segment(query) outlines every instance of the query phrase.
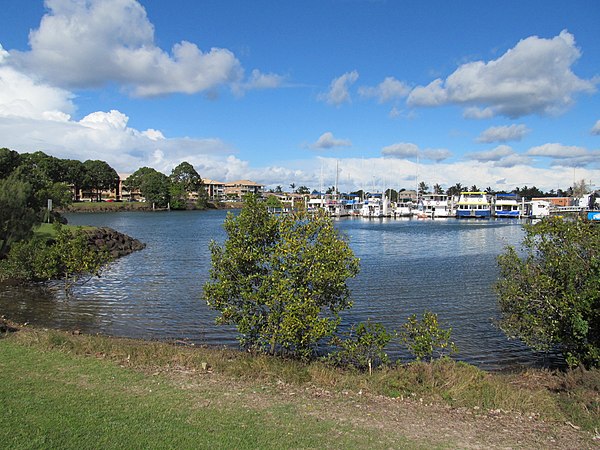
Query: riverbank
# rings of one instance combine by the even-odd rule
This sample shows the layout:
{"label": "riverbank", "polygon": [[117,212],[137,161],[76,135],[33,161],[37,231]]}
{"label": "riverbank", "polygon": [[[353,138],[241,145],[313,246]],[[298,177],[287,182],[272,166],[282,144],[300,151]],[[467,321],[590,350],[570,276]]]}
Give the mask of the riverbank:
{"label": "riverbank", "polygon": [[218,348],[196,347],[86,335],[76,332],[36,329],[9,324],[13,332],[1,332],[0,347],[0,396],[3,400],[3,413],[0,417],[0,440],[11,448],[53,447],[76,448],[91,440],[104,448],[128,447],[145,448],[440,448],[593,448],[597,443],[600,371],[577,371],[566,374],[535,370],[514,374],[489,374],[468,365],[448,361],[403,366],[377,371],[372,375],[336,370],[319,363],[306,364]]}
{"label": "riverbank", "polygon": [[[57,211],[64,213],[71,213],[78,212],[85,213],[108,212],[139,211],[147,212],[158,211],[165,211],[169,209],[165,208],[153,208],[152,205],[144,202],[131,202],[127,201],[121,202],[75,202]],[[243,206],[243,202],[209,202],[206,209],[238,209]],[[194,210],[196,208],[190,208],[190,210]]]}

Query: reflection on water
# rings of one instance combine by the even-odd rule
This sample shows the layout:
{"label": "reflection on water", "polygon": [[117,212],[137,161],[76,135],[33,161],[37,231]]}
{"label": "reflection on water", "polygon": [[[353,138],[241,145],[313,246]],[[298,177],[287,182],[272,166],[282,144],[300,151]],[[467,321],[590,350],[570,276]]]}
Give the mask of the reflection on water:
{"label": "reflection on water", "polygon": [[[509,340],[492,324],[498,315],[495,296],[491,287],[497,276],[496,257],[507,244],[517,244],[523,236],[520,221],[478,221],[443,219],[433,221],[342,219],[336,224],[350,239],[351,245],[361,262],[361,273],[351,283],[355,307],[343,314],[347,324],[369,319],[382,322],[390,329],[398,329],[410,314],[429,310],[437,313],[444,324],[453,328],[453,337],[459,349],[458,358],[488,369],[504,368],[512,365],[538,363],[542,356],[534,355],[518,342]],[[76,289],[72,298],[66,298],[59,288],[9,287],[0,292],[0,312],[15,320],[44,326],[147,339],[188,339],[198,343],[235,345],[235,333],[231,328],[214,325],[215,313],[207,308],[201,298],[202,286],[207,279],[210,266],[209,242],[213,239],[222,243],[225,237],[222,225],[226,212],[222,211],[147,213],[140,212],[72,214],[67,216],[70,223],[111,227],[139,239],[147,244],[147,248],[117,261],[101,276]],[[391,347],[390,355],[402,358],[408,357],[398,348]]]}

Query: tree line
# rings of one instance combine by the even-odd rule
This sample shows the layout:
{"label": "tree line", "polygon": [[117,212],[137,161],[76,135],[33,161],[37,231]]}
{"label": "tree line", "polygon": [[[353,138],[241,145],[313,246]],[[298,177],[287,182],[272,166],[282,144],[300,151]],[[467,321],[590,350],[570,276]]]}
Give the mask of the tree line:
{"label": "tree line", "polygon": [[[79,199],[79,192],[91,193],[95,201],[101,201],[102,192],[119,190],[119,174],[106,161],[96,160],[83,161],[57,158],[40,151],[22,154],[7,148],[0,148],[0,260],[6,256],[12,244],[31,237],[33,228],[43,222],[51,222],[61,219],[57,213],[49,211],[48,202],[52,201],[52,208],[60,209]],[[208,198],[202,179],[190,163],[182,162],[167,176],[151,168],[143,167],[135,171],[123,184],[125,189],[137,191],[150,203],[158,207],[170,207],[174,209],[206,208]],[[197,196],[195,202],[189,201],[192,193]]]}

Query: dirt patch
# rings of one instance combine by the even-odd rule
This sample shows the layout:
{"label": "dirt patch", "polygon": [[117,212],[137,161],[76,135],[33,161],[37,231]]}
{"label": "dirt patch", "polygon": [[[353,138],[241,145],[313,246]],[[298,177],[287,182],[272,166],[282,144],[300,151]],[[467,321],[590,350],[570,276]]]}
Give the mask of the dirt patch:
{"label": "dirt patch", "polygon": [[330,391],[317,386],[306,387],[291,385],[282,382],[270,383],[238,380],[207,371],[188,371],[175,369],[171,371],[161,371],[156,374],[167,378],[176,385],[189,391],[199,408],[208,405],[223,407],[233,404],[241,404],[249,409],[263,410],[281,407],[292,408],[299,414],[364,429],[376,430],[386,436],[385,441],[401,442],[406,438],[429,447],[434,446],[469,449],[505,449],[509,448],[530,449],[550,448],[557,449],[585,449],[600,448],[600,435],[583,431],[568,422],[544,421],[535,413],[527,415],[501,410],[482,410],[478,408],[454,408],[440,403],[427,403],[422,399],[414,397],[393,399],[388,397],[353,391]]}

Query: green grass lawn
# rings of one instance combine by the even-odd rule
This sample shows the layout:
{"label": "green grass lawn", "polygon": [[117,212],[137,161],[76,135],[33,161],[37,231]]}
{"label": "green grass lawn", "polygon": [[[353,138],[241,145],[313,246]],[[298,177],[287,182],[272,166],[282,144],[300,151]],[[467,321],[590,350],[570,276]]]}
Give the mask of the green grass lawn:
{"label": "green grass lawn", "polygon": [[26,327],[15,333],[5,331],[16,328],[0,319],[0,359],[0,442],[3,448],[17,449],[26,448],[121,448],[126,449],[179,448],[261,448],[452,448],[527,447],[586,448],[600,440],[600,370],[577,370],[561,373],[534,369],[512,374],[492,374],[453,360],[401,365],[366,373],[333,368],[317,361],[308,363],[221,348],[186,346]]}
{"label": "green grass lawn", "polygon": [[[56,237],[56,231],[53,224],[43,223],[38,227],[34,229],[34,235],[47,239]],[[87,226],[79,226],[63,225],[66,227],[73,230],[78,229],[92,229],[95,227]]]}
{"label": "green grass lawn", "polygon": [[9,339],[0,339],[0,440],[3,448],[17,449],[120,448],[124,449],[247,448],[380,448],[418,448],[399,436],[383,436],[371,430],[366,430],[300,413],[295,403],[251,404],[244,400],[248,393],[238,392],[236,387],[218,384],[208,389],[182,386],[161,375],[149,376],[107,361],[67,354],[59,351],[43,351],[21,345]]}

